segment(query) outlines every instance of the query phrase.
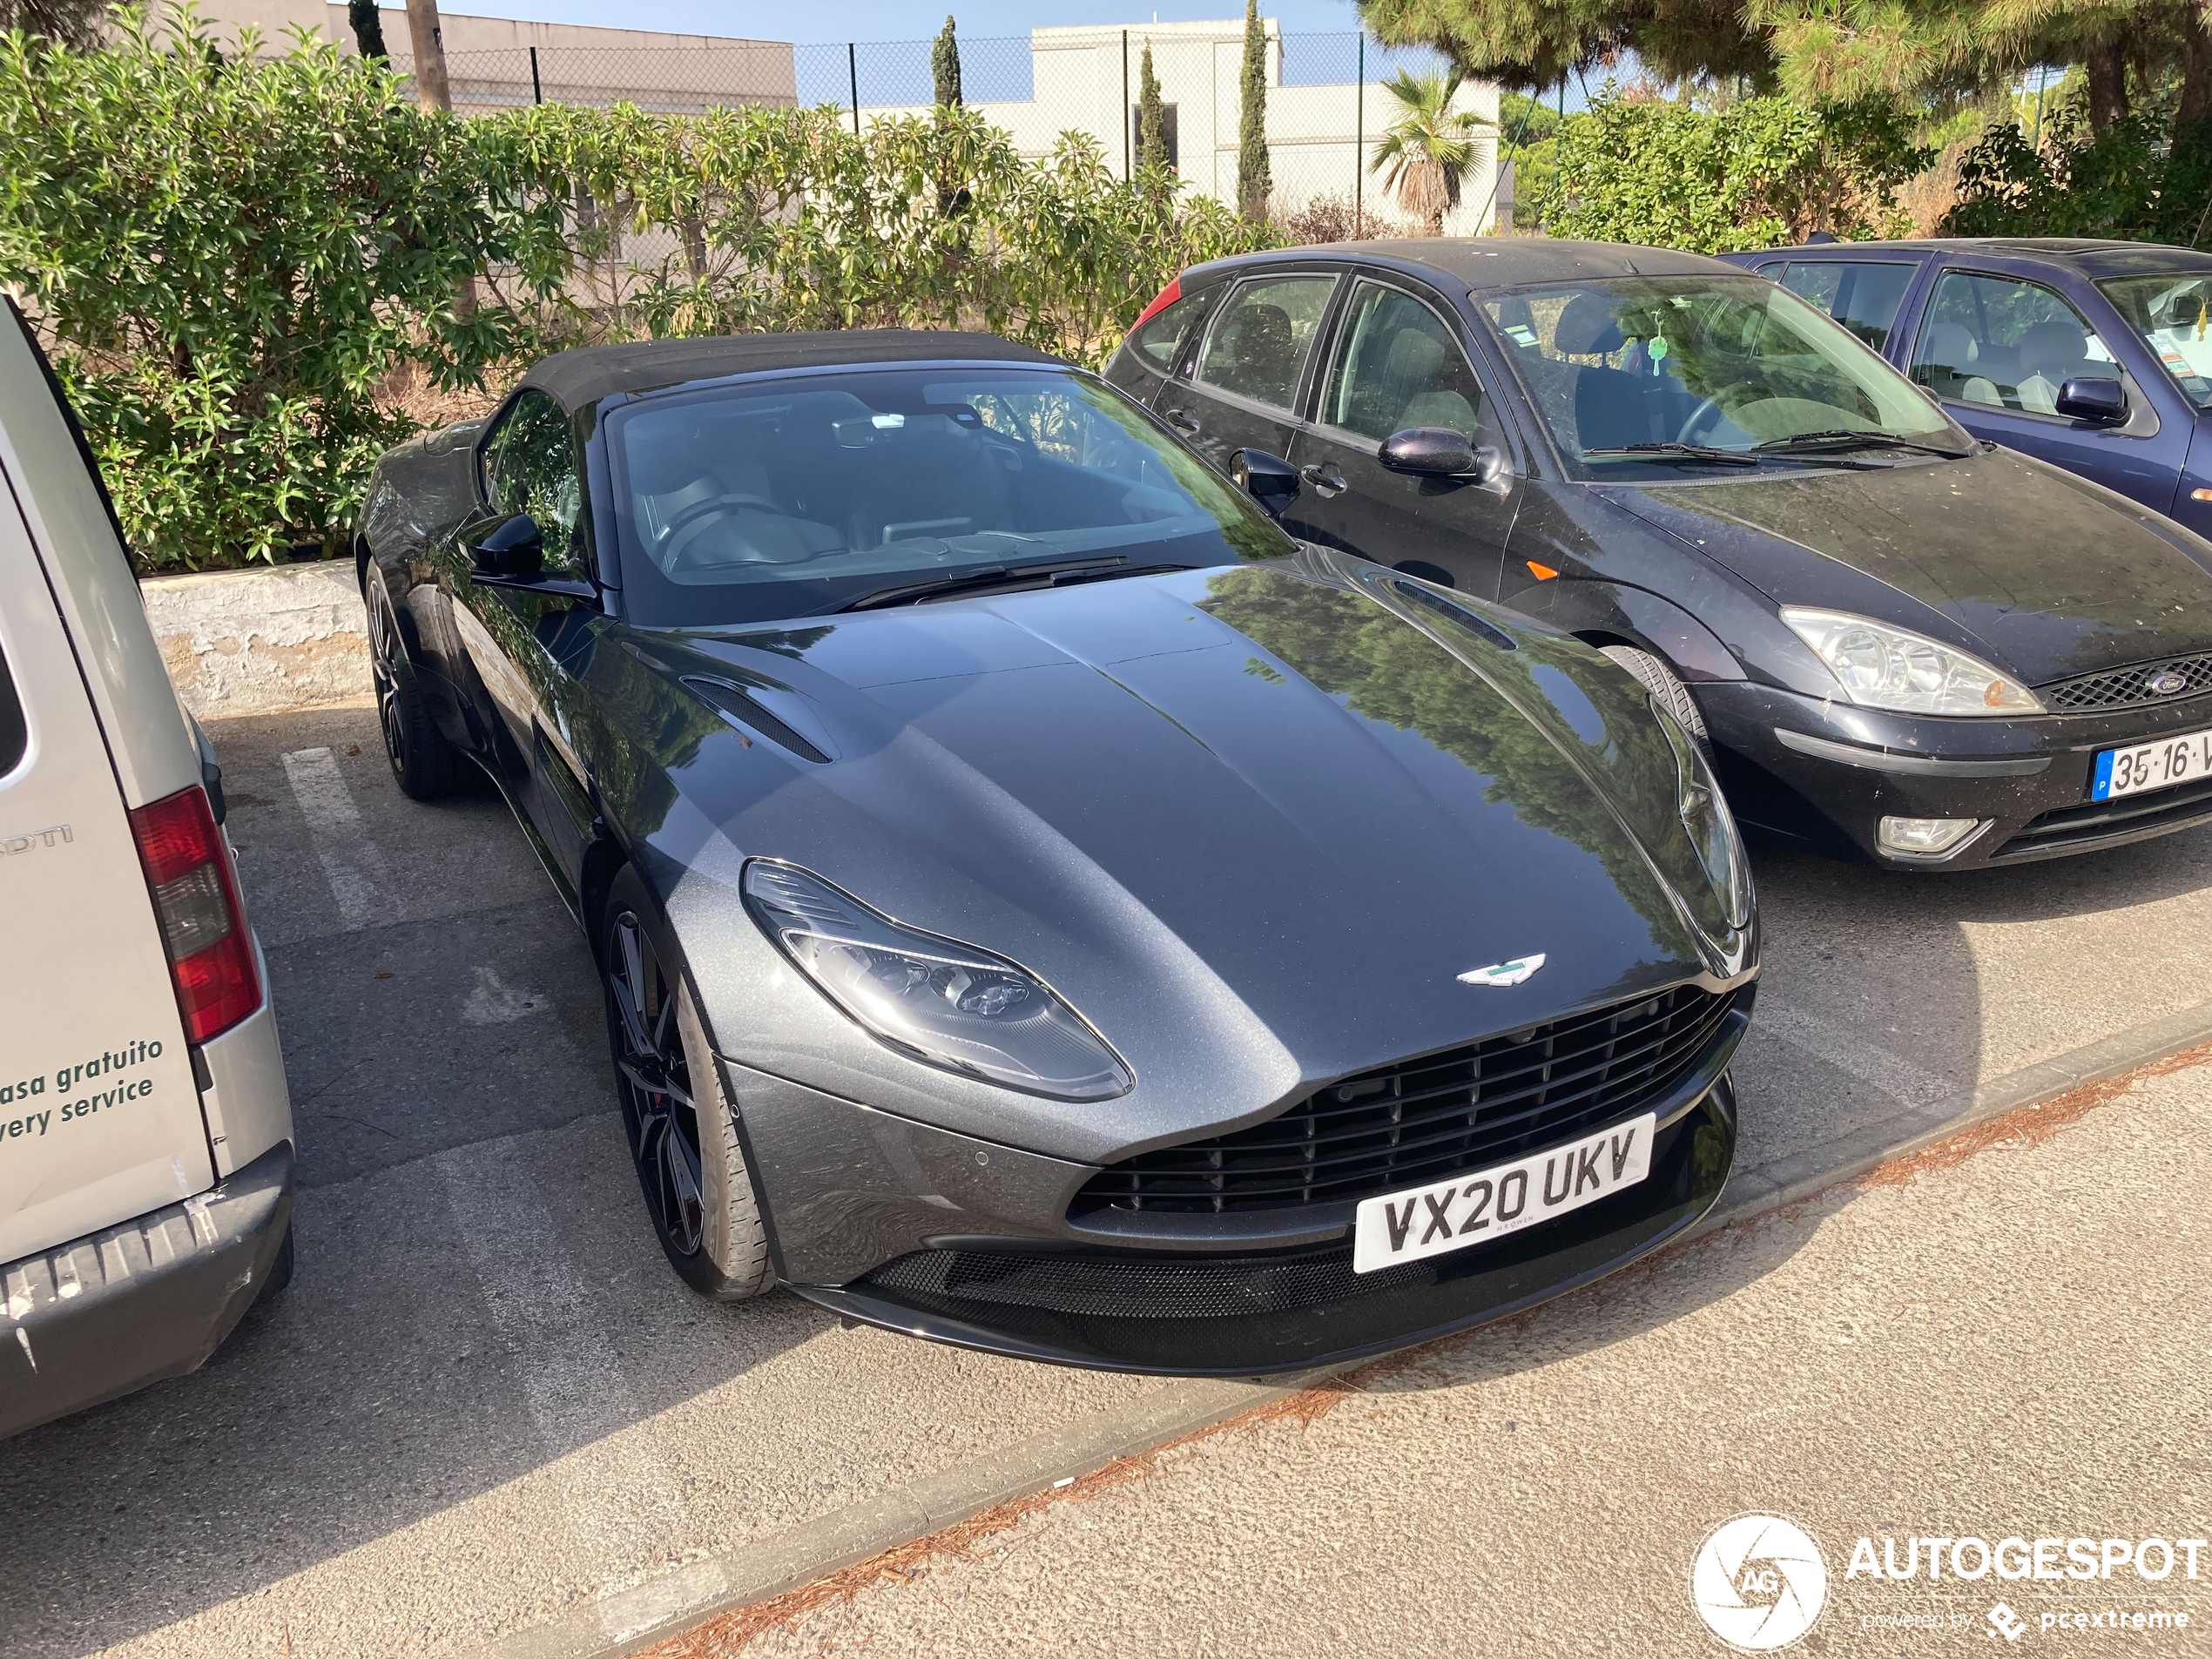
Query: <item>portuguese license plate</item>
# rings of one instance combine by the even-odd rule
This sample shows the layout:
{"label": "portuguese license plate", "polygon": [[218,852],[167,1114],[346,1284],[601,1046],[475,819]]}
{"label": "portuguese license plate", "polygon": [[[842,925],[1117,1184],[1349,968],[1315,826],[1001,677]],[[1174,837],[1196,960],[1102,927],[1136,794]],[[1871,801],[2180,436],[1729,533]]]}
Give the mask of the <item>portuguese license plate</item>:
{"label": "portuguese license plate", "polygon": [[2092,778],[2091,799],[2101,800],[2168,787],[2212,775],[2212,731],[2202,731],[2125,748],[2101,752],[2096,756]]}
{"label": "portuguese license plate", "polygon": [[1572,1211],[1647,1178],[1656,1116],[1647,1114],[1584,1138],[1469,1175],[1363,1200],[1355,1213],[1353,1269],[1364,1273],[1480,1244]]}

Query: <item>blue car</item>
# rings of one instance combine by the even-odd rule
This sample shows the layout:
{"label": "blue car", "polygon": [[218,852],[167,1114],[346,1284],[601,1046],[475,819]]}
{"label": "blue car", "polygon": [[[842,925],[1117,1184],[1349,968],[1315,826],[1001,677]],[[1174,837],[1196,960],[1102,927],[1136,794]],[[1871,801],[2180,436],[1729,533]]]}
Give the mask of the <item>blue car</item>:
{"label": "blue car", "polygon": [[1818,305],[1941,401],[1944,409],[1974,435],[2066,468],[2168,516],[2202,534],[2212,534],[2212,252],[2132,242],[2056,239],[1959,239],[1822,244],[1723,256]]}

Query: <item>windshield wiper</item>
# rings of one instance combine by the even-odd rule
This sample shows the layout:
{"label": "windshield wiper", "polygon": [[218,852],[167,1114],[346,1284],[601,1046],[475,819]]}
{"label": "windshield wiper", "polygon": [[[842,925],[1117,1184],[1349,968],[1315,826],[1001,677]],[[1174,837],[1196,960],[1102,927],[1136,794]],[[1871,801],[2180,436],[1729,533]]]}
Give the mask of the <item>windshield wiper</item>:
{"label": "windshield wiper", "polygon": [[1850,447],[1899,449],[1952,459],[1965,458],[1972,451],[1960,451],[1878,431],[1837,428],[1800,434],[1757,443],[1752,448],[1756,454],[1787,454],[1797,448],[1817,448],[1833,447]]}
{"label": "windshield wiper", "polygon": [[1582,460],[1624,459],[1646,460],[1662,462],[1675,460],[1692,461],[1743,467],[1757,467],[1759,463],[1758,458],[1747,453],[1677,442],[1642,442],[1615,446],[1604,446],[1581,451]]}
{"label": "windshield wiper", "polygon": [[953,575],[875,590],[833,607],[833,612],[849,612],[916,603],[970,591],[1024,584],[1045,586],[1113,577],[1132,576],[1197,568],[1176,563],[1130,566],[1127,556],[1100,556],[1090,555],[1039,563],[973,568]]}

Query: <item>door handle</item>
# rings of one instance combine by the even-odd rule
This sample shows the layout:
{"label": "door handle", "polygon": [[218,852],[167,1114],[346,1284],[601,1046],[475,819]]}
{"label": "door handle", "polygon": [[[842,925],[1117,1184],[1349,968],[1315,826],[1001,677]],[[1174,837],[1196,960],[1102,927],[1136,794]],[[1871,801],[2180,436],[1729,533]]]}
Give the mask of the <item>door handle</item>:
{"label": "door handle", "polygon": [[1332,463],[1311,463],[1301,469],[1300,476],[1313,486],[1325,499],[1331,498],[1348,488],[1347,482]]}
{"label": "door handle", "polygon": [[1189,416],[1184,410],[1169,408],[1164,413],[1164,417],[1168,424],[1174,429],[1187,435],[1197,434],[1200,429],[1200,423]]}

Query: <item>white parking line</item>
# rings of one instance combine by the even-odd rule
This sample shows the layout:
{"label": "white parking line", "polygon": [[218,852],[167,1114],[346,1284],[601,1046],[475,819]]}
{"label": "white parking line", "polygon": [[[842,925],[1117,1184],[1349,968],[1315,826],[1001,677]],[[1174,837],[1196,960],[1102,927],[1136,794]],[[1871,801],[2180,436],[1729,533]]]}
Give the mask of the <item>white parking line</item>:
{"label": "white parking line", "polygon": [[1790,1045],[1838,1068],[1906,1105],[1923,1105],[1958,1091],[1963,1085],[1949,1082],[1874,1044],[1833,1022],[1762,998],[1754,1016],[1752,1031],[1780,1038]]}
{"label": "white parking line", "polygon": [[563,1522],[580,1545],[603,1550],[608,1539],[645,1532],[657,1536],[678,1536],[687,1518],[677,1483],[665,1462],[631,1438],[619,1448],[587,1449],[644,1420],[646,1413],[591,1312],[592,1298],[570,1265],[548,1204],[530,1173],[519,1138],[509,1136],[448,1150],[432,1158],[447,1190],[454,1217],[540,1440],[561,1483]]}
{"label": "white parking line", "polygon": [[368,837],[359,813],[329,748],[320,747],[286,753],[282,759],[287,779],[300,807],[345,928],[349,931],[401,918],[401,905],[381,849]]}

